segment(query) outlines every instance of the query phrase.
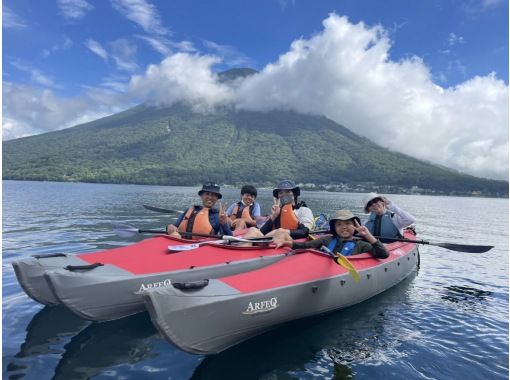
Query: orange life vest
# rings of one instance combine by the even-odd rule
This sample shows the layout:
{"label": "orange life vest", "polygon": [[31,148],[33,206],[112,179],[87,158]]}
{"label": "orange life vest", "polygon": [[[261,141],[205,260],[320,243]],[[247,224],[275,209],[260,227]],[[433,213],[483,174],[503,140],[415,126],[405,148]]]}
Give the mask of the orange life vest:
{"label": "orange life vest", "polygon": [[[180,224],[179,223],[178,230],[180,233],[189,232],[204,234],[214,234],[214,230],[209,220],[209,209],[199,206],[194,206],[189,208]],[[191,237],[193,239],[197,239],[201,237]]]}
{"label": "orange life vest", "polygon": [[298,229],[299,221],[293,209],[292,204],[287,204],[281,208],[280,214],[276,221],[275,226],[277,228],[282,228],[291,230]]}
{"label": "orange life vest", "polygon": [[254,219],[251,214],[252,211],[254,207],[254,203],[250,206],[244,206],[241,213],[239,213],[240,205],[241,207],[241,202],[238,202],[234,208],[231,216],[234,216],[235,218],[250,219]]}

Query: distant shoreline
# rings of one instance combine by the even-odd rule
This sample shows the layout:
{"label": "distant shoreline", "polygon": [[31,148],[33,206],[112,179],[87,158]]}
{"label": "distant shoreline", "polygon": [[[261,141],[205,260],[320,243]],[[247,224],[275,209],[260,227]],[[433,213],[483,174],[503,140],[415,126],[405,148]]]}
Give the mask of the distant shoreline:
{"label": "distant shoreline", "polygon": [[[373,185],[369,186],[365,184],[349,185],[319,185],[311,186],[299,184],[301,190],[314,192],[345,193],[361,193],[376,192],[382,194],[419,195],[442,196],[456,196],[478,198],[492,198],[509,199],[508,193],[504,194],[485,193],[481,191],[477,192],[469,191],[464,192],[460,191],[453,191],[449,192],[437,189],[431,189],[407,188],[399,186],[389,185]],[[143,183],[121,182],[96,182],[74,181],[45,180],[23,179],[8,179],[3,178],[2,181],[35,182],[70,183],[118,185],[158,186],[189,187],[200,187],[202,184],[190,184],[186,185],[180,184],[159,184]],[[244,182],[237,185],[219,183],[222,188],[239,189],[246,183]],[[274,185],[265,183],[261,184],[250,182],[259,189],[266,189],[271,190]]]}

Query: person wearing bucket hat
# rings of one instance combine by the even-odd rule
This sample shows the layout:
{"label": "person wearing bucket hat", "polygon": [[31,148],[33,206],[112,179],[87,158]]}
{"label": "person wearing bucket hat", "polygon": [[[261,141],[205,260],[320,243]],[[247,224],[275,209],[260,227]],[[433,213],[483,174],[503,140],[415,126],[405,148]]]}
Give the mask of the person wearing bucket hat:
{"label": "person wearing bucket hat", "polygon": [[261,233],[267,236],[274,235],[276,231],[289,233],[291,237],[296,238],[306,237],[314,225],[314,218],[311,209],[307,207],[304,202],[297,202],[300,195],[300,188],[291,180],[284,180],[279,182],[273,192],[274,202],[271,210],[271,214],[267,221],[260,227]]}
{"label": "person wearing bucket hat", "polygon": [[[273,240],[277,247],[288,246],[294,249],[314,248],[317,249],[325,245],[330,251],[347,256],[354,255],[366,252],[370,253],[374,257],[383,259],[388,257],[389,254],[384,245],[372,235],[368,229],[360,223],[360,219],[348,210],[339,210],[334,212],[329,222],[330,228],[332,235],[325,236],[308,242],[294,242],[292,238],[288,235],[284,236],[275,236]],[[356,232],[363,240],[353,238]]]}
{"label": "person wearing bucket hat", "polygon": [[373,235],[380,237],[382,242],[389,242],[384,238],[399,238],[403,237],[403,229],[409,226],[415,222],[415,218],[410,214],[402,209],[385,197],[373,192],[372,192],[365,195],[362,203],[365,213],[370,213],[368,220],[364,224]]}
{"label": "person wearing bucket hat", "polygon": [[219,211],[213,208],[217,201],[222,198],[219,185],[212,182],[206,182],[198,192],[203,204],[191,206],[188,210],[184,212],[177,218],[176,222],[167,226],[167,233],[172,236],[180,237],[183,235],[187,238],[194,238],[188,233],[229,235],[233,234],[228,222],[228,217],[220,202]]}
{"label": "person wearing bucket hat", "polygon": [[260,216],[261,213],[260,206],[255,200],[257,196],[257,189],[251,185],[244,185],[241,189],[241,200],[229,206],[227,213],[231,222],[230,223],[231,227],[238,230],[256,226],[256,218]]}

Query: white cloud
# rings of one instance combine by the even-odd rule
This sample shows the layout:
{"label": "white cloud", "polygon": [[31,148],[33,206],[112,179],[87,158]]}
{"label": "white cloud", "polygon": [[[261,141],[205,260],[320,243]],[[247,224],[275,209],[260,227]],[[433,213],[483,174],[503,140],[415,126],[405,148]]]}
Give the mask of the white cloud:
{"label": "white cloud", "polygon": [[9,63],[17,69],[21,71],[29,73],[31,82],[46,87],[58,87],[54,82],[54,80],[48,75],[44,73],[40,70],[30,65],[31,64],[24,63],[19,60],[11,60]]}
{"label": "white cloud", "polygon": [[[129,85],[129,95],[139,102],[145,101],[157,104],[169,104],[179,101],[186,101],[200,111],[207,111],[219,104],[235,104],[238,108],[252,110],[291,109],[301,112],[324,115],[382,146],[425,160],[450,167],[474,175],[508,180],[508,148],[509,101],[508,86],[494,74],[469,79],[455,87],[444,88],[434,83],[430,70],[418,56],[392,62],[389,57],[391,42],[382,26],[368,27],[362,23],[353,24],[346,18],[332,14],[323,22],[324,30],[308,39],[303,38],[293,42],[289,50],[275,62],[267,65],[260,73],[235,82],[235,88],[219,81],[212,68],[220,62],[220,58],[208,55],[178,53],[168,56],[159,64],[149,66],[144,74],[132,76]],[[4,127],[6,131],[15,130],[12,124],[16,121],[20,127],[41,124],[47,129],[54,125],[69,125],[88,109],[98,110],[101,103],[113,110],[114,96],[104,91],[89,91],[82,105],[78,99],[71,99],[68,104],[62,99],[55,100],[55,94],[38,93],[34,96],[38,101],[32,105],[25,99],[15,113],[9,105],[22,95],[4,94]],[[115,79],[109,84],[111,89],[122,89],[121,80]],[[58,122],[48,121],[49,109],[58,114]],[[36,117],[26,111],[34,106]],[[43,117],[37,117],[38,111]]]}
{"label": "white cloud", "polygon": [[142,27],[144,31],[150,34],[162,35],[166,35],[170,33],[168,29],[162,25],[161,19],[155,6],[144,0],[112,0],[113,7],[127,18]]}
{"label": "white cloud", "polygon": [[117,94],[105,92],[99,89],[91,89],[82,96],[74,98],[63,98],[58,96],[51,90],[3,82],[3,140],[22,137],[67,128],[82,123],[94,120],[120,111],[128,107]]}
{"label": "white cloud", "polygon": [[72,41],[69,37],[65,36],[63,42],[61,43],[54,44],[51,48],[47,49],[44,49],[42,52],[43,57],[47,58],[49,56],[53,53],[61,50],[65,50],[73,46],[73,42]]}
{"label": "white cloud", "polygon": [[63,17],[68,20],[78,20],[82,18],[90,11],[94,8],[92,5],[85,0],[57,0],[57,4]]}
{"label": "white cloud", "polygon": [[463,37],[462,36],[458,36],[454,33],[450,33],[448,37],[448,45],[452,46],[458,44],[462,44],[465,42]]}
{"label": "white cloud", "polygon": [[136,37],[146,42],[155,50],[164,56],[170,55],[171,54],[170,41],[165,38],[155,37],[151,37],[147,36],[137,35]]}
{"label": "white cloud", "polygon": [[294,41],[289,52],[282,55],[276,63],[267,65],[259,75],[246,78],[237,91],[236,96],[238,107],[256,110],[268,110],[273,108],[290,109],[324,115],[381,145],[410,155],[476,175],[508,179],[508,87],[493,75],[473,78],[454,88],[444,89],[433,83],[430,72],[421,59],[415,57],[397,62],[389,60],[390,41],[381,27],[368,28],[363,23],[353,24],[344,17],[331,15],[323,22],[325,31],[309,39]]}
{"label": "white cloud", "polygon": [[2,25],[4,28],[13,29],[23,29],[27,27],[27,25],[24,20],[23,20],[7,6],[3,4],[2,7]]}
{"label": "white cloud", "polygon": [[138,66],[135,61],[135,57],[137,49],[136,45],[131,43],[126,39],[119,39],[109,43],[112,52],[111,55],[117,65],[118,69],[132,72],[137,70]]}
{"label": "white cloud", "polygon": [[94,40],[90,39],[88,39],[85,43],[86,47],[90,50],[95,54],[102,58],[103,60],[107,61],[108,59],[108,53],[100,43]]}
{"label": "white cloud", "polygon": [[159,65],[150,65],[143,76],[139,75],[133,76],[130,83],[130,91],[138,97],[154,104],[170,104],[177,101],[183,100],[189,103],[198,111],[207,110],[217,104],[231,101],[232,93],[228,86],[217,83],[217,77],[211,71],[211,66],[219,62],[218,57],[193,55],[182,53],[178,53],[164,59]]}
{"label": "white cloud", "polygon": [[252,67],[255,65],[254,61],[238,50],[234,47],[229,45],[224,45],[218,44],[214,42],[205,40],[203,45],[208,49],[214,54],[219,55],[227,66],[234,67]]}

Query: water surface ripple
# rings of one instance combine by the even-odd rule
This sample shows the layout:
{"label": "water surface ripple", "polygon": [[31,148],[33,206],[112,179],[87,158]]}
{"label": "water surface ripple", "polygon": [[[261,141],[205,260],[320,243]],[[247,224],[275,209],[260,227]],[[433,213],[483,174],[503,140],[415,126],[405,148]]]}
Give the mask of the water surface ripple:
{"label": "water surface ripple", "polygon": [[[494,249],[484,255],[450,251],[431,246],[420,246],[421,267],[403,282],[372,299],[344,310],[289,323],[217,355],[206,357],[186,354],[161,339],[146,313],[115,321],[97,324],[82,320],[62,307],[43,307],[26,296],[16,281],[11,261],[35,254],[89,252],[131,244],[144,236],[127,239],[115,235],[111,223],[128,223],[140,228],[161,229],[171,220],[171,216],[144,210],[143,204],[182,210],[197,200],[197,187],[174,187],[3,181],[3,378],[8,379],[190,379],[364,379],[381,378],[406,379],[508,379],[508,200],[455,197],[439,197],[408,195],[388,195],[392,200],[416,216],[419,237],[426,240],[464,244],[496,245]],[[348,207],[363,218],[360,194],[303,192],[302,197],[316,214]],[[271,189],[260,189],[258,199],[265,213],[271,206]],[[226,204],[238,199],[238,189],[223,189]]]}

